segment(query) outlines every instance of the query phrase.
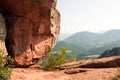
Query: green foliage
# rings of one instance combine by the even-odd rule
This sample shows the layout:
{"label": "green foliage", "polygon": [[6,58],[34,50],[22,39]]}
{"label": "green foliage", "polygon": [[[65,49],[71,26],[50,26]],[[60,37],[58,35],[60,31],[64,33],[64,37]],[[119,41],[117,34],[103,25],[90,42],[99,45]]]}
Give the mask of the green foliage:
{"label": "green foliage", "polygon": [[5,57],[1,54],[1,50],[0,53],[0,80],[6,80],[10,77],[12,70],[11,63],[12,65],[14,60],[10,57],[8,56],[9,57]]}
{"label": "green foliage", "polygon": [[0,80],[6,80],[10,77],[12,70],[12,68],[8,67],[6,67],[0,66]]}
{"label": "green foliage", "polygon": [[2,66],[4,66],[3,60],[4,56],[3,58],[2,54],[0,54],[0,66],[4,67]]}
{"label": "green foliage", "polygon": [[41,65],[42,65],[45,70],[54,70],[58,69],[60,65],[74,60],[76,59],[75,56],[72,56],[68,58],[66,56],[67,52],[66,48],[62,47],[57,51],[56,52],[56,53],[49,52],[45,58],[44,59]]}
{"label": "green foliage", "polygon": [[12,67],[13,67],[14,59],[9,56],[6,57],[6,62],[5,66]]}
{"label": "green foliage", "polygon": [[120,67],[119,69],[118,67],[116,76],[113,77],[112,80],[120,80]]}
{"label": "green foliage", "polygon": [[76,60],[76,55],[70,54],[68,60],[68,62],[76,61],[77,59]]}

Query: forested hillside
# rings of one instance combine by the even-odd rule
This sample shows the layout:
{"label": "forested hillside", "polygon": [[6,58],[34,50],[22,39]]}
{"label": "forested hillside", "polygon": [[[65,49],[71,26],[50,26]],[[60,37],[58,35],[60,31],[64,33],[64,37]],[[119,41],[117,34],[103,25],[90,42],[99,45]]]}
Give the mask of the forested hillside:
{"label": "forested hillside", "polygon": [[84,32],[80,32],[76,33],[71,36],[67,38],[62,41],[59,41],[53,50],[53,51],[57,50],[60,46],[64,46],[65,47],[69,50],[71,51],[71,53],[75,54],[79,59],[79,56],[85,56],[94,55],[98,55],[102,54],[105,50],[114,48],[115,47],[119,47],[120,45],[120,38],[119,36],[120,32],[119,28],[117,31],[117,29],[115,30],[111,30],[104,33],[99,34],[101,33]]}
{"label": "forested hillside", "polygon": [[120,54],[120,47],[116,47],[110,50],[111,49],[109,49],[102,53],[99,58],[108,57],[115,56],[119,56]]}

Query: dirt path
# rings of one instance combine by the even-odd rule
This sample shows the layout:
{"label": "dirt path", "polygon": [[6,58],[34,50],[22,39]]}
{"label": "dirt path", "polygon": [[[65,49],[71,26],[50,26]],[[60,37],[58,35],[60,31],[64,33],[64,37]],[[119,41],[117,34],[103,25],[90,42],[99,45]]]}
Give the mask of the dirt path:
{"label": "dirt path", "polygon": [[53,71],[47,72],[49,71],[43,71],[42,69],[32,68],[23,68],[25,69],[21,68],[14,68],[12,73],[11,78],[10,80],[110,80],[116,73],[117,69],[115,68],[108,68],[102,69],[104,68],[100,69],[89,69],[83,68],[85,69],[81,68],[78,69],[85,70],[85,72],[83,72],[75,74],[69,74],[63,73],[66,71],[64,70],[60,71],[56,71],[52,72]]}

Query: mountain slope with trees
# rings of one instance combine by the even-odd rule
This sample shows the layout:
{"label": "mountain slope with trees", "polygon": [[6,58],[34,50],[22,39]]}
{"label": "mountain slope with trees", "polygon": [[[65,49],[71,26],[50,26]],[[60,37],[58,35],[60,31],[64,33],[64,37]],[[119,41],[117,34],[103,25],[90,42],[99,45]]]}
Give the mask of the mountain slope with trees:
{"label": "mountain slope with trees", "polygon": [[120,47],[116,47],[110,50],[111,49],[109,49],[105,51],[105,52],[101,54],[99,58],[107,57],[116,56],[120,56]]}
{"label": "mountain slope with trees", "polygon": [[112,49],[114,47],[119,47],[120,45],[120,39],[119,35],[120,33],[120,29],[114,29],[116,30],[111,30],[104,33],[99,34],[101,33],[84,32],[80,32],[76,33],[71,36],[67,38],[62,41],[58,42],[54,49],[53,48],[54,52],[56,50],[61,46],[63,46],[70,50],[71,52],[72,53],[78,56],[79,54],[79,56],[83,56],[96,55],[96,54],[98,55],[102,54],[105,50],[110,49]]}

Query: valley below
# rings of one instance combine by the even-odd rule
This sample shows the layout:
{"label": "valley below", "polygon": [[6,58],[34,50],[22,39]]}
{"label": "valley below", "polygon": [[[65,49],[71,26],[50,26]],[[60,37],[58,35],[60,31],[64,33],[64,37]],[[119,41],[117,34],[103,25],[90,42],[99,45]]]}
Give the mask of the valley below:
{"label": "valley below", "polygon": [[[120,47],[120,39],[119,35],[120,33],[120,29],[114,29],[103,33],[96,33],[84,31],[85,32],[78,32],[76,33],[68,36],[65,34],[62,34],[61,35],[59,40],[60,40],[56,45],[53,50],[54,51],[58,50],[60,47],[64,47],[70,51],[71,53],[72,54],[77,56],[77,60],[86,59],[88,59],[87,55],[88,56],[97,55],[101,55],[103,53],[107,50],[108,50],[112,49],[116,47]],[[65,38],[65,35],[68,37]],[[95,57],[90,57],[93,58]],[[64,36],[64,40],[63,38]]]}

